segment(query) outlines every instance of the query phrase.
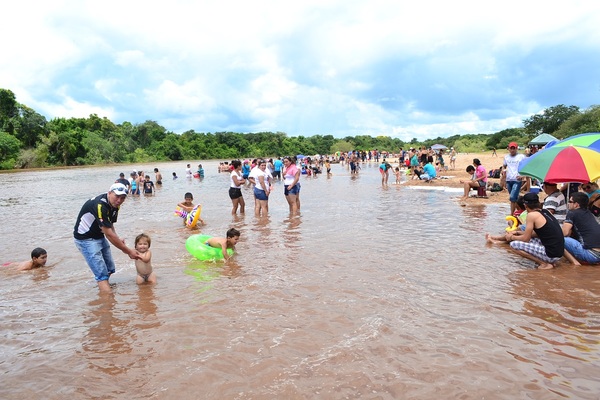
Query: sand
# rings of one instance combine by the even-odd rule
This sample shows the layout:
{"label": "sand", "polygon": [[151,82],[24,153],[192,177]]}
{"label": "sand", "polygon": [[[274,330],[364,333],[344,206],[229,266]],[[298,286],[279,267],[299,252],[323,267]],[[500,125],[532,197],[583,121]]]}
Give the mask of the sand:
{"label": "sand", "polygon": [[[473,164],[472,160],[477,157],[486,169],[487,174],[491,170],[502,166],[504,156],[509,153],[507,151],[497,150],[497,156],[492,156],[492,151],[484,153],[461,153],[457,154],[456,163],[456,167],[453,171],[450,166],[450,158],[449,154],[444,154],[444,160],[449,170],[438,173],[438,177],[429,183],[419,180],[413,180],[409,179],[404,185],[411,186],[437,186],[457,188],[463,188],[464,185],[460,183],[460,180],[469,180],[470,176],[466,171],[466,167]],[[505,190],[498,192],[491,192],[487,190],[487,198],[470,197],[466,200],[461,200],[462,193],[451,193],[449,197],[457,200],[463,206],[488,204],[505,202],[509,205],[509,193]],[[500,179],[488,178],[488,182],[496,182],[500,183]],[[476,195],[476,190],[470,190],[470,196]],[[394,178],[390,173],[390,182],[393,182]],[[397,160],[395,160],[394,167],[398,166]]]}

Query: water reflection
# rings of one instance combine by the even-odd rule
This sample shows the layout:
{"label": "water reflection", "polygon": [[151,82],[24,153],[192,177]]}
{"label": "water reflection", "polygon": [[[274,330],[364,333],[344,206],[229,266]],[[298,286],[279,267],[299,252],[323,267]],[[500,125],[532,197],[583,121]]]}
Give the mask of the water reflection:
{"label": "water reflection", "polygon": [[90,369],[100,371],[110,375],[115,376],[127,371],[128,366],[120,364],[118,360],[119,355],[128,354],[133,350],[130,342],[132,329],[129,325],[129,319],[115,318],[115,307],[117,303],[113,293],[103,295],[97,299],[88,303],[87,314],[84,323],[89,325],[88,331],[83,339],[82,348],[85,357],[88,361]]}
{"label": "water reflection", "polygon": [[483,234],[486,221],[488,216],[487,205],[468,205],[461,208],[464,219],[463,227],[468,230],[475,232],[478,232]]}

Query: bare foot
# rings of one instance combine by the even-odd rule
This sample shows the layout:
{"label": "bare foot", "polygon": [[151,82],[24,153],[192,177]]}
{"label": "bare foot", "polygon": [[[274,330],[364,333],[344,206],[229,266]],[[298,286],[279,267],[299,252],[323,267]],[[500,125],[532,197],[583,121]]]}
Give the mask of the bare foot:
{"label": "bare foot", "polygon": [[486,233],[485,236],[485,238],[487,242],[492,244],[497,243],[498,243],[498,241],[492,238],[490,234],[488,233]]}
{"label": "bare foot", "polygon": [[555,268],[554,267],[553,264],[545,263],[541,263],[538,267],[538,269],[546,270]]}

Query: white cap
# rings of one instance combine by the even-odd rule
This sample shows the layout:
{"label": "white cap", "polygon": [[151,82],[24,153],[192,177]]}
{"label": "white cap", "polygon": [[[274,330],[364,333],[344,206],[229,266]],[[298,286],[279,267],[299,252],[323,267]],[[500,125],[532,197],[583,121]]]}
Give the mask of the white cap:
{"label": "white cap", "polygon": [[127,195],[127,188],[124,184],[120,183],[116,183],[112,185],[109,190],[110,192],[114,192],[117,195]]}

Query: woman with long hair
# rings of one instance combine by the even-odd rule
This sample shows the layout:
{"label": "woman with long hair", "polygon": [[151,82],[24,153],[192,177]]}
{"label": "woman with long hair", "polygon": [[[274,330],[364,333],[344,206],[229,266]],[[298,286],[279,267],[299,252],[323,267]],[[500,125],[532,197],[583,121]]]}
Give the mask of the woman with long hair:
{"label": "woman with long hair", "polygon": [[300,192],[300,185],[299,181],[301,172],[295,162],[295,158],[287,156],[283,159],[284,167],[283,173],[284,177],[284,194],[288,203],[291,215],[294,215],[298,213],[300,209],[300,200],[299,196]]}
{"label": "woman with long hair", "polygon": [[242,165],[240,160],[233,160],[232,163],[233,169],[230,174],[230,181],[229,196],[232,201],[232,215],[235,215],[239,206],[240,210],[240,214],[245,214],[245,202],[242,194],[241,187],[247,181],[242,176]]}

